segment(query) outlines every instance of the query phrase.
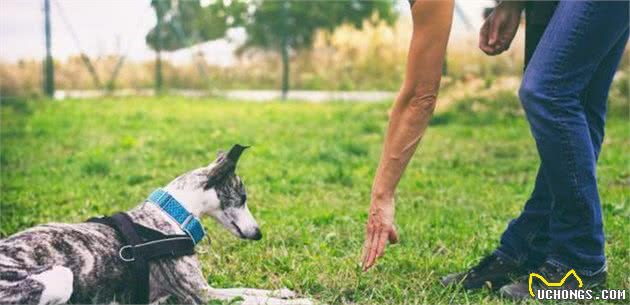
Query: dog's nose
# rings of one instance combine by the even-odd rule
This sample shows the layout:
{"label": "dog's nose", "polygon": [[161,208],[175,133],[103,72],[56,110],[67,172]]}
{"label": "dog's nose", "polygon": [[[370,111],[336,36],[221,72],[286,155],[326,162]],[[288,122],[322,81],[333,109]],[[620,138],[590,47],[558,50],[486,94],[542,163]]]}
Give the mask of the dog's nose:
{"label": "dog's nose", "polygon": [[254,234],[251,238],[251,239],[256,240],[261,240],[262,238],[262,234],[259,228],[256,228]]}

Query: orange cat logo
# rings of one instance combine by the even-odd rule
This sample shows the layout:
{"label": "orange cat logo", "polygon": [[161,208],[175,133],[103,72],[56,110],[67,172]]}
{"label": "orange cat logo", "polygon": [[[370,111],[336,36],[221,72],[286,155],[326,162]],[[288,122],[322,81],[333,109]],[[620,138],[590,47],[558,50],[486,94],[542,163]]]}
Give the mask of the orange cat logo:
{"label": "orange cat logo", "polygon": [[528,281],[529,292],[532,297],[536,297],[532,288],[533,278],[535,277],[541,280],[545,286],[550,287],[560,287],[563,285],[570,275],[573,275],[578,282],[578,287],[583,287],[583,283],[581,278],[579,277],[574,269],[571,269],[571,270],[567,272],[565,276],[558,282],[548,282],[542,275],[535,273],[530,273]]}

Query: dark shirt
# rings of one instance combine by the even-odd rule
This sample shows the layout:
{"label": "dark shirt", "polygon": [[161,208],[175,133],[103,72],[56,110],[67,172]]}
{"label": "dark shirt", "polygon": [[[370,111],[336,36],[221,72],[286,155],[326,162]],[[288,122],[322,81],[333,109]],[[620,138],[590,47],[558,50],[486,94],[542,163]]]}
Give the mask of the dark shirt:
{"label": "dark shirt", "polygon": [[558,1],[527,1],[525,4],[526,24],[525,43],[525,54],[524,62],[526,67],[534,52],[556,8]]}

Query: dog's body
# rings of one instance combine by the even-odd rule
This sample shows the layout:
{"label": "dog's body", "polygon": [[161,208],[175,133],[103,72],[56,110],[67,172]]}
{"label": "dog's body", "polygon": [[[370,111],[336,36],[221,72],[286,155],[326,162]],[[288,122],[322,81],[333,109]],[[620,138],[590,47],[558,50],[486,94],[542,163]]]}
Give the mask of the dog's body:
{"label": "dog's body", "polygon": [[[101,303],[116,300],[128,300],[132,292],[128,290],[134,280],[131,268],[118,258],[118,250],[124,245],[115,230],[108,226],[95,223],[82,223],[78,224],[50,224],[36,227],[19,233],[0,242],[0,301],[23,304],[43,303],[55,299],[66,302],[72,294],[73,303]],[[196,258],[192,255],[172,260],[160,260],[151,264],[150,282],[151,300],[171,295],[184,303],[201,303],[200,294],[204,288],[205,280],[201,275]],[[154,204],[146,203],[128,212],[134,222],[167,234],[184,233],[174,221],[169,218]],[[58,282],[66,282],[71,284],[59,287]],[[46,282],[45,274],[49,274],[50,282]],[[178,284],[172,288],[168,285],[174,283]]]}
{"label": "dog's body", "polygon": [[[135,280],[132,270],[119,256],[118,250],[124,245],[114,228],[98,223],[80,223],[76,224],[50,224],[31,228],[0,241],[0,303],[27,304],[92,303],[126,302],[132,293],[130,283]],[[228,155],[222,154],[210,165],[185,174],[168,184],[164,189],[185,206],[188,211],[197,217],[209,215],[214,218],[239,237],[249,239],[260,239],[261,235],[255,220],[247,208],[244,188],[239,178],[233,172],[243,147],[235,146]],[[196,255],[174,258],[162,258],[150,262],[150,301],[155,304],[162,301],[203,304],[212,299],[226,300],[239,296],[244,298],[244,304],[311,304],[307,299],[288,299],[295,297],[289,290],[271,291],[252,289],[212,289],[203,277]],[[160,231],[165,234],[185,234],[181,227],[158,206],[146,201],[127,213],[135,223]]]}

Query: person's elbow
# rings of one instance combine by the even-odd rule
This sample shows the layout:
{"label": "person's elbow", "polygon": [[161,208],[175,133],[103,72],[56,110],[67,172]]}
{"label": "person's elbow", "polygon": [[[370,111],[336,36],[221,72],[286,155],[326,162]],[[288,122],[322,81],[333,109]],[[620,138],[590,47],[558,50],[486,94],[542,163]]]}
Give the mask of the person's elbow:
{"label": "person's elbow", "polygon": [[432,113],[436,107],[437,101],[437,90],[430,88],[417,87],[415,88],[401,91],[397,99],[397,103],[400,109],[406,112],[416,113],[421,114]]}

